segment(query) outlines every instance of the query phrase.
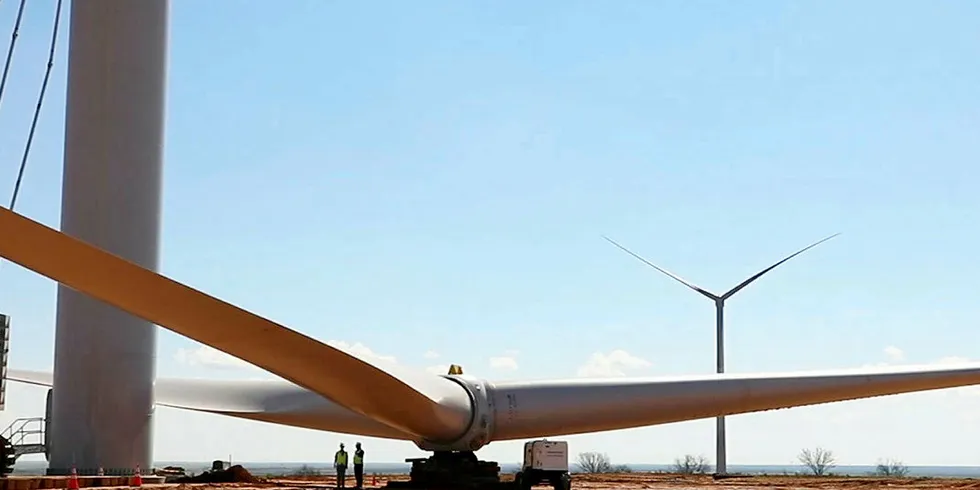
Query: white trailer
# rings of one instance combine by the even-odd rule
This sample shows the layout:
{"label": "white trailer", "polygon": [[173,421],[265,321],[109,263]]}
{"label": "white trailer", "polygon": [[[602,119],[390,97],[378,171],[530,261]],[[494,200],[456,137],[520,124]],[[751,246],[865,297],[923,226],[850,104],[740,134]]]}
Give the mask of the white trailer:
{"label": "white trailer", "polygon": [[568,468],[568,445],[566,441],[550,441],[546,439],[525,442],[524,457],[521,469],[515,477],[515,483],[519,490],[528,490],[539,483],[548,482],[556,490],[570,490],[571,484],[571,479]]}

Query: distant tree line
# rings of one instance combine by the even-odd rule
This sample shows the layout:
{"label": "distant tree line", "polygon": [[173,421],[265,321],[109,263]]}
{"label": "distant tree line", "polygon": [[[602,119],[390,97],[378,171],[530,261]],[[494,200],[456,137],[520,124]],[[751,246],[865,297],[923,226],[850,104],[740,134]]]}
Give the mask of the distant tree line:
{"label": "distant tree line", "polygon": [[[836,457],[832,451],[821,447],[811,449],[805,448],[797,455],[797,459],[804,469],[805,473],[817,476],[827,476],[832,474],[831,470],[837,466]],[[633,472],[628,465],[613,465],[607,453],[595,452],[578,453],[576,465],[580,472],[593,474],[608,473],[618,473]],[[706,456],[689,454],[675,459],[674,463],[668,468],[670,473],[689,475],[702,474],[708,474],[712,472],[710,461]],[[887,477],[905,477],[909,475],[909,469],[902,461],[894,459],[879,460],[873,475]]]}
{"label": "distant tree line", "polygon": [[632,472],[632,469],[626,465],[613,465],[610,460],[607,454],[596,452],[586,452],[578,454],[577,461],[577,465],[582,473],[589,473],[593,474],[606,473],[627,473]]}

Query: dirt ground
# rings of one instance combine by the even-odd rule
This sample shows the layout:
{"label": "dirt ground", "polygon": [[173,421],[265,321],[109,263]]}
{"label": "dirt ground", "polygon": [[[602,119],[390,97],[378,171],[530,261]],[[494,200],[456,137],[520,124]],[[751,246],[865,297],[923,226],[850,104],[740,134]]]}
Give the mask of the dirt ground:
{"label": "dirt ground", "polygon": [[[774,489],[785,490],[810,489],[838,490],[886,488],[890,490],[935,489],[980,489],[980,479],[922,478],[831,477],[775,476],[761,476],[732,478],[716,481],[709,476],[691,476],[643,473],[594,475],[574,474],[572,480],[572,490],[697,490],[701,489],[722,490]],[[213,490],[217,489],[254,490],[334,490],[336,480],[331,476],[299,476],[275,478],[255,478],[243,470],[234,484],[220,481],[156,484],[145,484],[142,490]],[[53,479],[42,477],[14,477],[0,479],[0,490],[39,490],[43,488],[65,488]],[[390,479],[384,475],[365,475],[365,486],[369,489],[381,489]],[[390,481],[407,480],[408,475],[391,475]],[[346,488],[353,490],[353,478],[348,478]],[[512,480],[513,475],[501,475],[503,481]],[[551,487],[539,486],[538,490],[547,490]],[[97,487],[105,489],[127,487]]]}
{"label": "dirt ground", "polygon": [[[814,489],[834,490],[843,489],[866,489],[887,488],[891,490],[918,489],[980,489],[980,479],[916,478],[835,477],[773,476],[761,476],[732,478],[716,481],[709,476],[689,476],[643,473],[588,475],[579,474],[573,475],[572,490],[649,490],[672,489],[696,490],[701,489],[722,490],[777,489],[781,490]],[[304,478],[274,479],[268,483],[281,488],[334,488],[333,477],[306,477]],[[379,476],[374,486],[370,475],[366,475],[365,481],[367,488],[376,488],[387,482],[387,477]],[[405,475],[390,477],[396,480],[408,479]],[[351,478],[347,485],[350,489],[354,485]],[[537,487],[544,490],[547,486]],[[508,475],[501,475],[506,480]],[[239,484],[235,487],[244,488]]]}
{"label": "dirt ground", "polygon": [[606,475],[574,475],[572,489],[604,490],[609,489],[705,489],[719,490],[778,489],[782,490],[811,489],[835,490],[840,489],[871,489],[875,488],[902,489],[980,489],[980,480],[971,479],[907,478],[843,477],[767,476],[732,478],[716,481],[709,476],[687,476],[638,473],[638,474]]}

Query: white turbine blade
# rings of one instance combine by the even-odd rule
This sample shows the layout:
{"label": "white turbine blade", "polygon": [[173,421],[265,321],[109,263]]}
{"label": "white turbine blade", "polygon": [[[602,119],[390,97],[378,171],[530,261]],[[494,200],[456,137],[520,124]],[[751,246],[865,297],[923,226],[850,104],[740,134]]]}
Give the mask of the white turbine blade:
{"label": "white turbine blade", "polygon": [[[334,403],[306,389],[281,380],[214,380],[157,378],[154,383],[154,403],[160,406],[216,414],[310,429],[393,439],[412,440],[411,436]],[[52,373],[10,369],[7,376],[9,381],[52,387]]]}
{"label": "white turbine blade", "polygon": [[521,439],[614,430],[730,415],[896,394],[980,384],[980,364],[952,367],[912,367],[801,373],[761,374],[727,374],[671,378],[579,380],[496,383],[492,391],[496,406],[509,408],[496,419],[493,440]]}
{"label": "white turbine blade", "polygon": [[406,440],[412,440],[413,436],[339,405],[311,391],[282,380],[215,380],[158,378],[154,384],[154,402],[160,406],[224,415],[297,427],[350,434]]}
{"label": "white turbine blade", "polygon": [[7,380],[17,382],[39,386],[52,387],[53,385],[53,373],[27,370],[8,369],[6,377]]}
{"label": "white turbine blade", "polygon": [[686,286],[695,291],[713,300],[717,300],[720,298],[712,293],[656,265],[639,255],[635,253],[611,239],[605,236],[603,238],[625,252],[649,266]]}
{"label": "white turbine blade", "polygon": [[85,294],[172,331],[237,357],[316,393],[349,409],[419,438],[439,441],[452,440],[462,435],[470,423],[473,405],[466,390],[451,380],[425,373],[399,372],[397,376],[323,343],[146,269],[4,208],[0,208],[0,256]]}
{"label": "white turbine blade", "polygon": [[810,249],[841,234],[839,232],[818,241],[786,257],[772,265],[755,274],[722,295],[722,299],[727,299],[764,275],[784,263]]}

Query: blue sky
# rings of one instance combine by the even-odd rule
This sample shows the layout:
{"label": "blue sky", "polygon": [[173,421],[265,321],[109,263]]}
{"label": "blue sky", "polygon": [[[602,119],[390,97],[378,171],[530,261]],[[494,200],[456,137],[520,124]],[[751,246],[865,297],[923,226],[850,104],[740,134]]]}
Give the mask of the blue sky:
{"label": "blue sky", "polygon": [[[728,302],[728,370],[742,372],[854,367],[880,363],[924,363],[977,357],[978,235],[970,224],[980,210],[980,195],[975,194],[980,74],[980,5],[964,1],[910,2],[565,2],[342,3],[317,1],[218,3],[173,0],[166,136],[162,273],[315,337],[426,370],[458,362],[470,373],[497,379],[712,372],[714,367],[712,303],[625,255],[601,238],[604,233],[674,272],[718,293],[788,253],[833,232],[844,233],[757,282]],[[820,445],[835,450],[841,463],[872,463],[887,456],[915,464],[975,464],[973,444],[980,435],[979,390],[969,388],[735,417],[729,420],[729,462],[791,464],[800,448]],[[162,409],[157,410],[156,459],[284,461],[325,461],[337,443],[358,438]],[[8,200],[44,68],[54,0],[29,2],[0,116],[0,198]],[[11,367],[50,370],[53,352],[55,284],[9,263],[0,267],[0,310],[13,316]],[[65,29],[17,211],[55,227],[59,221],[67,33]],[[602,450],[618,462],[667,462],[684,453],[714,454],[712,420],[567,438],[575,451]],[[163,330],[157,347],[160,376],[251,377],[259,374]],[[0,422],[43,412],[43,389],[11,386]],[[419,454],[412,444],[362,438],[375,461],[397,461]],[[495,443],[480,452],[485,458],[518,461],[518,443]],[[16,2],[0,3],[0,34],[13,24]]]}

